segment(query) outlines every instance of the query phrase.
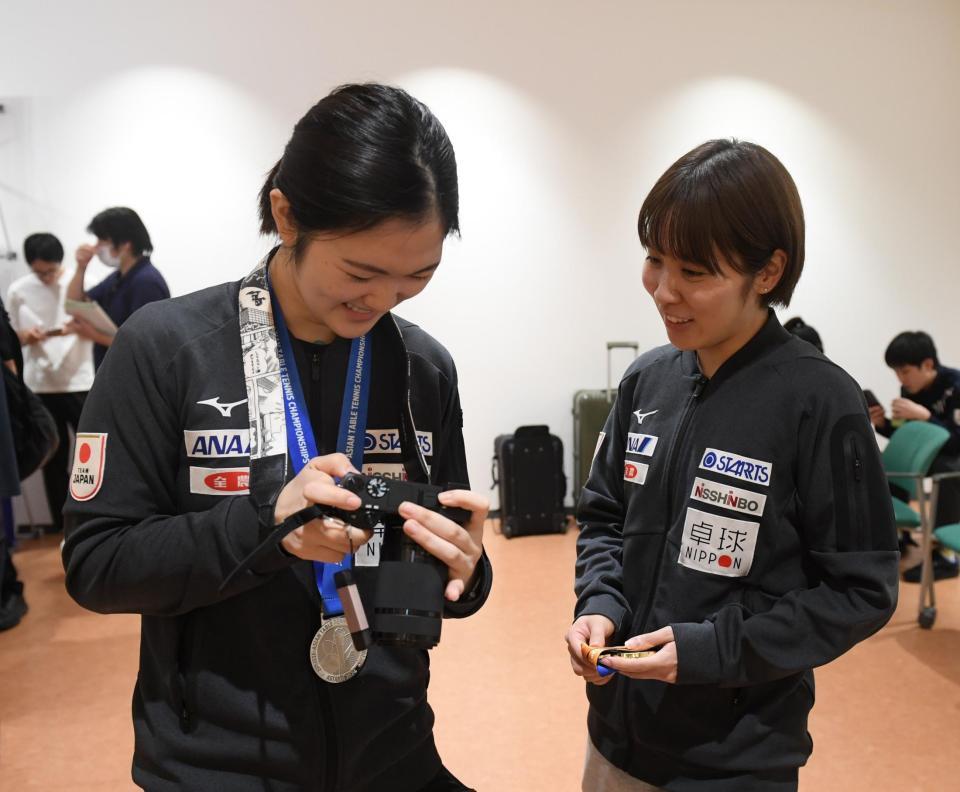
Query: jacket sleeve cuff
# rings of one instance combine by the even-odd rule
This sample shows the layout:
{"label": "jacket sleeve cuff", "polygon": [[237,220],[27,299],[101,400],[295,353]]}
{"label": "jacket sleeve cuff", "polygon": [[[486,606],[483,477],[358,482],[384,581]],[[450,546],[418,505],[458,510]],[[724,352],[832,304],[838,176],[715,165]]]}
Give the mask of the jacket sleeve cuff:
{"label": "jacket sleeve cuff", "polygon": [[476,568],[472,586],[455,602],[445,602],[444,616],[454,618],[463,618],[471,615],[479,610],[486,601],[492,586],[492,566],[487,555],[485,549]]}
{"label": "jacket sleeve cuff", "polygon": [[677,684],[718,684],[721,674],[720,659],[715,626],[711,621],[697,623],[684,623],[672,624],[677,654]]}
{"label": "jacket sleeve cuff", "polygon": [[[259,514],[252,499],[246,498],[232,510],[230,517],[231,523],[242,538],[241,555],[245,557],[265,541],[275,526],[262,524],[263,513]],[[300,559],[284,551],[281,544],[278,540],[272,547],[264,549],[250,569],[248,573],[259,576],[267,576],[293,565]]]}
{"label": "jacket sleeve cuff", "polygon": [[601,615],[610,619],[615,626],[615,634],[620,634],[628,610],[615,597],[605,594],[598,594],[589,597],[576,605],[574,620],[585,615]]}

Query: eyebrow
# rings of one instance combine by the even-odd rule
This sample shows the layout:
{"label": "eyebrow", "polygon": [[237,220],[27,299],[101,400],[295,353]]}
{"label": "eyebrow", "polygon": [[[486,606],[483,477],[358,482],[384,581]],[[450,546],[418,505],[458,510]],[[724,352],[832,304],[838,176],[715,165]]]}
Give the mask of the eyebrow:
{"label": "eyebrow", "polygon": [[[389,274],[383,269],[370,264],[355,261],[348,259],[343,259],[344,263],[363,271],[375,274]],[[413,275],[425,274],[434,270],[439,266],[440,261],[411,273]]]}

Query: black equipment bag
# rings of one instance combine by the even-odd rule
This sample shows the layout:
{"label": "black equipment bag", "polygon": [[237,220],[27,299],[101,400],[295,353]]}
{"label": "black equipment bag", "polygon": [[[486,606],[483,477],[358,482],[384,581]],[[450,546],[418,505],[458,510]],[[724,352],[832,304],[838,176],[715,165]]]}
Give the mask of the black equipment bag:
{"label": "black equipment bag", "polygon": [[495,439],[492,472],[494,486],[499,486],[501,530],[505,537],[550,533],[564,533],[566,526],[566,512],[564,508],[564,499],[566,492],[566,479],[563,469],[563,445],[559,437],[550,434],[548,426],[519,426],[513,434],[500,435]]}
{"label": "black equipment bag", "polygon": [[54,418],[39,399],[23,382],[22,378],[14,374],[5,366],[1,364],[3,378],[19,477],[21,481],[46,464],[56,451],[60,441]]}

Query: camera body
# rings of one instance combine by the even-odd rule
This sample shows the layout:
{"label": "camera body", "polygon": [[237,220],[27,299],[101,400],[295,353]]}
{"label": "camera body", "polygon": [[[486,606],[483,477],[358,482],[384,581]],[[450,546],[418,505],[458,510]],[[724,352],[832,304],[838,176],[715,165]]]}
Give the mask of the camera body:
{"label": "camera body", "polygon": [[[437,496],[447,488],[398,480],[376,475],[369,476],[351,472],[344,477],[338,485],[356,494],[361,499],[361,506],[356,511],[324,510],[329,514],[364,530],[372,530],[381,524],[384,530],[377,580],[372,611],[371,640],[381,645],[425,649],[431,648],[439,643],[444,603],[443,594],[447,579],[447,567],[408,537],[401,529],[405,519],[397,513],[401,502],[412,502],[444,516],[460,525],[465,525],[471,517],[471,511],[442,505]],[[354,634],[355,643],[360,639]]]}

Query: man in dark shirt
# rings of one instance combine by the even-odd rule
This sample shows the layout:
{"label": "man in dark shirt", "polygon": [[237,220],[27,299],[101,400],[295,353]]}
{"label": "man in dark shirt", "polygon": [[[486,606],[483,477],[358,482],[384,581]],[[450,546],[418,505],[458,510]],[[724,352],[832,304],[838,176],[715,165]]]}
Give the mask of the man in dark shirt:
{"label": "man in dark shirt", "polygon": [[[891,341],[885,352],[885,361],[894,371],[901,384],[901,396],[892,402],[892,421],[886,415],[882,406],[870,406],[870,418],[878,433],[888,438],[904,420],[928,421],[948,429],[950,437],[930,467],[930,473],[960,471],[960,371],[940,365],[933,339],[923,331],[908,331],[899,334]],[[941,482],[934,525],[938,526],[960,522],[960,478]],[[960,572],[960,564],[952,552],[943,550],[934,554],[934,579],[956,577]],[[904,581],[920,582],[921,565],[904,571]]]}
{"label": "man in dark shirt", "polygon": [[[149,256],[153,249],[149,234],[142,221],[134,210],[124,207],[114,207],[102,211],[93,218],[86,230],[97,237],[96,245],[82,244],[76,251],[77,269],[68,287],[67,298],[75,300],[92,300],[97,302],[118,327],[139,308],[148,303],[171,297],[164,278],[151,262]],[[111,335],[101,332],[79,318],[70,325],[80,335],[94,341],[94,365],[98,368],[113,340]],[[117,270],[87,292],[83,288],[85,270],[95,254],[103,264]]]}

